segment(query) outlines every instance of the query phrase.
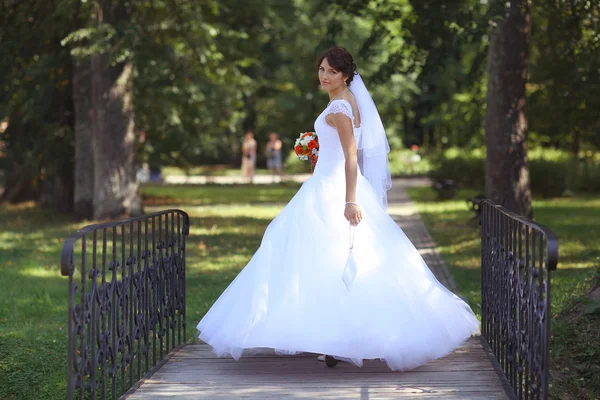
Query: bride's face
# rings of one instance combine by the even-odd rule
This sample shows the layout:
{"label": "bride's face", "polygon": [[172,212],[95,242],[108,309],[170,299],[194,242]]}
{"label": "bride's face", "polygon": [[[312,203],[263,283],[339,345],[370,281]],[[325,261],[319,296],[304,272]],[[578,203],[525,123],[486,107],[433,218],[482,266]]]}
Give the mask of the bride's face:
{"label": "bride's face", "polygon": [[342,73],[329,65],[326,56],[321,63],[319,67],[319,78],[322,89],[330,92],[345,86],[344,82],[345,78]]}

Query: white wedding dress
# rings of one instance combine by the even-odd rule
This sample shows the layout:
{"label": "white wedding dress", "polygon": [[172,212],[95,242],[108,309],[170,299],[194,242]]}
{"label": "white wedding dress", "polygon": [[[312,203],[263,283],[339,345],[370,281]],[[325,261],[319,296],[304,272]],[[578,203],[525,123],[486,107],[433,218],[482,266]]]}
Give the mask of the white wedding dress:
{"label": "white wedding dress", "polygon": [[[357,186],[357,199],[363,213],[363,219],[356,228],[353,255],[359,270],[350,291],[341,280],[348,256],[349,224],[343,215],[345,204],[345,159],[337,131],[325,122],[326,115],[341,112],[354,120],[352,108],[346,100],[334,100],[315,121],[315,130],[319,139],[319,158],[312,177],[307,180],[289,203],[269,225],[259,248],[248,263],[198,324],[199,338],[209,344],[217,355],[240,358],[245,350],[273,349],[282,354],[309,352],[329,355],[361,365],[363,359],[384,359],[392,370],[410,369],[447,354],[479,330],[478,320],[467,304],[441,284],[430,271],[414,246],[382,206],[369,182],[359,171]],[[358,127],[354,135],[361,134]]]}

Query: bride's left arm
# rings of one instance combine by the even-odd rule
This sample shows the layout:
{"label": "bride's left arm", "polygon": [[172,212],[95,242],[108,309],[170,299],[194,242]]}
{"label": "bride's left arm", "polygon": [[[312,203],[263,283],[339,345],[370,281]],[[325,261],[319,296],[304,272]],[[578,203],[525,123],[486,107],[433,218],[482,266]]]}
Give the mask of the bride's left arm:
{"label": "bride's left arm", "polygon": [[346,201],[345,216],[352,224],[357,225],[362,218],[362,214],[357,202],[356,190],[357,188],[357,173],[358,167],[357,148],[351,119],[347,116],[341,113],[327,115],[328,122],[335,127],[339,135],[345,158],[346,195]]}

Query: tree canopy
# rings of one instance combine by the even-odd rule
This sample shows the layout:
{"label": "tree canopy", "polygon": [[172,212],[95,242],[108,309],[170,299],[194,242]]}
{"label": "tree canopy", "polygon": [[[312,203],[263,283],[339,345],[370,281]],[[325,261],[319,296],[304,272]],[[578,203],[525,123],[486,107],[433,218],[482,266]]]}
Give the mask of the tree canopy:
{"label": "tree canopy", "polygon": [[[455,146],[476,148],[482,145],[487,81],[486,69],[489,28],[496,14],[493,5],[481,0],[338,0],[330,2],[315,0],[202,0],[129,0],[123,3],[128,16],[127,22],[90,24],[90,16],[96,2],[76,0],[5,0],[1,3],[0,50],[3,55],[0,65],[0,119],[8,125],[0,137],[6,149],[0,163],[6,186],[5,196],[23,197],[40,196],[44,182],[59,174],[65,182],[72,178],[74,146],[73,62],[106,51],[114,63],[128,61],[133,65],[133,96],[138,162],[184,165],[234,162],[244,129],[253,129],[262,143],[269,131],[278,131],[288,147],[299,132],[311,130],[314,119],[327,100],[319,90],[315,63],[317,55],[331,45],[342,45],[352,52],[384,119],[391,145],[395,148],[416,144],[432,148]],[[575,153],[600,148],[599,80],[600,56],[600,4],[590,1],[550,0],[532,5],[532,31],[527,92],[529,99],[529,127],[531,142],[544,146],[567,147]]]}

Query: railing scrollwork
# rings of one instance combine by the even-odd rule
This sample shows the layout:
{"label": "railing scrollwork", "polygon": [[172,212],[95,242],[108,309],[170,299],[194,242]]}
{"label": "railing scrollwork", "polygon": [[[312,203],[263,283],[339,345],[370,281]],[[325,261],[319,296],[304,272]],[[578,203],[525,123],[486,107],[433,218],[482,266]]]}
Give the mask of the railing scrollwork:
{"label": "railing scrollwork", "polygon": [[168,353],[186,341],[185,276],[185,240],[189,232],[189,217],[185,212],[173,209],[120,221],[86,226],[71,235],[64,243],[62,253],[61,274],[69,277],[67,399],[118,398],[137,382],[152,371]]}
{"label": "railing scrollwork", "polygon": [[481,240],[482,302],[482,334],[490,346],[518,399],[547,399],[548,395],[550,317],[550,272],[556,269],[558,260],[558,241],[553,232],[542,226],[492,203],[488,200],[483,200],[480,205]]}

